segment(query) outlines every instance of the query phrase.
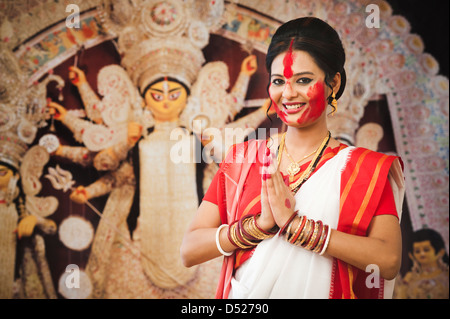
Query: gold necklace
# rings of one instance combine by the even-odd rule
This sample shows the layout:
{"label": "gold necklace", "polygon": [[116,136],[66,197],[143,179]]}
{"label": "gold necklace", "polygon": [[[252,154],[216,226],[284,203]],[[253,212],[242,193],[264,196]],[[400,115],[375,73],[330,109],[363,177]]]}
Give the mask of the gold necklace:
{"label": "gold necklace", "polygon": [[296,174],[301,171],[300,164],[303,160],[304,160],[317,152],[318,148],[309,154],[305,156],[300,160],[299,161],[295,161],[289,153],[285,144],[284,142],[284,151],[285,149],[287,155],[291,162],[288,166],[287,169],[287,171],[290,177],[290,179],[291,183],[293,179]]}
{"label": "gold necklace", "polygon": [[[318,162],[318,156],[322,157],[323,151],[326,147],[327,146],[331,136],[330,132],[328,131],[327,135],[322,142],[320,146],[316,151],[316,153],[313,159],[310,163],[308,167],[299,178],[295,183],[289,185],[289,186],[292,191],[296,190],[300,186],[308,179],[312,172],[315,168]],[[280,165],[281,159],[281,155],[285,147],[285,137],[286,133],[285,132],[280,142],[277,160],[278,164],[279,165]]]}

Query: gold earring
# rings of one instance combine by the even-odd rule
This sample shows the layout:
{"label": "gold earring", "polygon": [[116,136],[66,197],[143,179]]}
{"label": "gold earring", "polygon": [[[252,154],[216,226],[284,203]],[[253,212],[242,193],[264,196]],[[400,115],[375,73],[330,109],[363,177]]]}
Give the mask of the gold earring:
{"label": "gold earring", "polygon": [[332,96],[332,100],[330,104],[334,107],[333,108],[331,115],[334,116],[335,112],[337,111],[337,107],[338,107],[335,93],[333,91],[331,98]]}

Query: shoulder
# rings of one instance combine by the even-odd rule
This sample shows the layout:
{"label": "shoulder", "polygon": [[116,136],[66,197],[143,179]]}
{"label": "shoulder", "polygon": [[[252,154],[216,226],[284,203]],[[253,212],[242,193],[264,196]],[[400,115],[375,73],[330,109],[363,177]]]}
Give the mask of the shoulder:
{"label": "shoulder", "polygon": [[228,150],[225,157],[225,162],[234,162],[238,161],[242,157],[247,157],[253,155],[257,155],[259,150],[268,142],[264,140],[257,140],[253,139],[241,143],[233,144]]}
{"label": "shoulder", "polygon": [[350,147],[350,160],[355,161],[364,162],[366,165],[370,163],[376,164],[380,162],[380,161],[384,162],[385,161],[391,162],[400,158],[397,156],[388,154],[370,150],[370,149],[365,148],[361,147]]}
{"label": "shoulder", "polygon": [[343,173],[349,175],[385,177],[391,171],[396,176],[400,183],[401,183],[403,172],[403,164],[400,157],[370,150],[365,148],[357,147],[351,147],[347,157],[347,161],[344,168]]}

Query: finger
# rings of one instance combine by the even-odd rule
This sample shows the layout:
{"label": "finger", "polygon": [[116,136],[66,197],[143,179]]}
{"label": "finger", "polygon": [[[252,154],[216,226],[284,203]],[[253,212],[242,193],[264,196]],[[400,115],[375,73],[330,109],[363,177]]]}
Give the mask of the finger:
{"label": "finger", "polygon": [[281,178],[281,174],[279,171],[278,164],[275,156],[271,154],[270,161],[269,165],[267,169],[268,170],[268,174],[270,174],[271,184],[271,186],[273,186],[275,193],[280,194],[280,190],[281,190],[278,184],[279,184],[279,179]]}
{"label": "finger", "polygon": [[261,200],[262,204],[268,204],[268,200],[267,185],[267,180],[263,178],[262,179],[261,196]]}

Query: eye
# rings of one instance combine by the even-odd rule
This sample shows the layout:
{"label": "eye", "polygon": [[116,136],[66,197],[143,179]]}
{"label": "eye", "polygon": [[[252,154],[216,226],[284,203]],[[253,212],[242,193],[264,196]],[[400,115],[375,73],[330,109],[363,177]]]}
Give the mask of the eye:
{"label": "eye", "polygon": [[156,101],[162,101],[164,98],[162,94],[156,93],[151,93],[152,98]]}
{"label": "eye", "polygon": [[279,78],[276,78],[272,80],[272,84],[276,85],[277,86],[282,85],[286,82],[285,81]]}
{"label": "eye", "polygon": [[173,101],[177,99],[178,99],[181,94],[181,91],[176,91],[178,92],[171,93],[169,96],[169,100]]}
{"label": "eye", "polygon": [[296,82],[300,84],[308,84],[312,82],[312,79],[304,77],[303,78],[299,78]]}

